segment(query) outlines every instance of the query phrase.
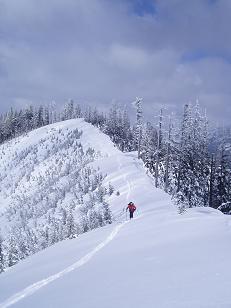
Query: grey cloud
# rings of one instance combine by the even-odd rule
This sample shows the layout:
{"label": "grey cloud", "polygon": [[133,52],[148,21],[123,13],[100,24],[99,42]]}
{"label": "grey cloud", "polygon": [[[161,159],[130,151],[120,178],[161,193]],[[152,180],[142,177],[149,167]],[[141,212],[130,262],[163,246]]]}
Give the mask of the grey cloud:
{"label": "grey cloud", "polygon": [[[2,0],[0,7],[0,98],[2,111],[10,104],[21,105],[30,102],[40,103],[54,99],[60,102],[72,97],[79,101],[107,104],[113,100],[127,102],[132,101],[135,96],[143,96],[147,109],[152,110],[156,105],[162,103],[177,108],[187,101],[199,98],[203,106],[207,107],[210,117],[230,122],[227,112],[231,95],[229,87],[231,74],[231,67],[224,55],[230,56],[231,44],[228,40],[231,16],[230,1],[219,1],[199,0],[192,1],[176,0],[155,0],[156,14],[136,15],[131,8],[131,1],[101,0],[52,0],[48,1],[22,0]],[[183,61],[184,54],[198,52],[199,49],[205,52],[205,57],[194,61]],[[217,103],[220,107],[220,113],[217,112]]]}

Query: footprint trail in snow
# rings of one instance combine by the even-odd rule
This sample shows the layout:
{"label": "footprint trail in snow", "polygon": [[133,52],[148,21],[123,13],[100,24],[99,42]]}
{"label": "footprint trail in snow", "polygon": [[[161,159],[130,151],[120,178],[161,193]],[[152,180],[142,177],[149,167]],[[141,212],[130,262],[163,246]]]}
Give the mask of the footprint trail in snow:
{"label": "footprint trail in snow", "polygon": [[101,243],[97,246],[90,252],[84,256],[79,260],[70,266],[59,272],[46,278],[39,281],[31,285],[30,285],[21,291],[15,294],[2,303],[0,303],[0,308],[5,308],[10,306],[31,295],[43,287],[54,281],[71,272],[77,269],[87,263],[92,257],[109,243],[113,240],[120,230],[126,223],[127,222],[123,222],[123,223],[116,225],[115,227],[109,236]]}

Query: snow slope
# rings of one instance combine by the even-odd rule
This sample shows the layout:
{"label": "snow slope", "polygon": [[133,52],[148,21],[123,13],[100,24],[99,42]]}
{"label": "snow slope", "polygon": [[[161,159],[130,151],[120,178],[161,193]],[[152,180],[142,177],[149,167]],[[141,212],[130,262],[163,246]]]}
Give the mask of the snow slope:
{"label": "snow slope", "polygon": [[[49,125],[35,130],[29,133],[4,144],[0,146],[0,157],[1,161],[0,168],[0,181],[1,185],[0,194],[0,211],[3,211],[5,207],[11,203],[11,197],[15,192],[22,193],[23,187],[28,186],[28,179],[25,175],[32,175],[35,177],[40,173],[45,173],[51,166],[51,161],[49,161],[49,155],[56,150],[58,151],[70,138],[70,134],[76,129],[84,132],[78,139],[76,135],[76,140],[81,143],[85,152],[90,147],[94,148],[96,152],[100,152],[102,156],[111,155],[118,152],[109,141],[109,138],[103,134],[100,134],[100,139],[97,138],[98,131],[93,129],[91,125],[88,124],[81,119],[76,119]],[[75,156],[70,151],[64,154],[71,156]],[[33,185],[33,181],[30,181],[31,186]],[[54,148],[58,145],[58,149]],[[34,188],[30,187],[30,191]]]}
{"label": "snow slope", "polygon": [[[80,142],[86,147],[90,146],[103,154],[91,164],[108,174],[104,181],[106,186],[110,181],[120,195],[113,194],[108,199],[116,219],[115,223],[86,233],[75,239],[62,241],[20,262],[6,272],[0,275],[0,307],[76,307],[85,308],[98,307],[102,308],[157,307],[182,308],[193,307],[231,307],[230,280],[231,271],[229,265],[231,254],[230,242],[231,238],[231,223],[230,218],[215,210],[207,208],[190,209],[180,216],[172,204],[169,196],[160,190],[154,188],[152,182],[133,153],[123,154],[116,149],[106,136],[90,125],[80,120],[71,120],[40,129],[45,132],[57,128],[62,125],[83,130]],[[130,200],[134,201],[138,207],[134,220],[128,222],[123,209]],[[37,135],[35,130],[33,138],[29,133],[30,142],[34,142]]]}
{"label": "snow slope", "polygon": [[[17,256],[24,256],[39,250],[69,236],[68,231],[73,235],[87,229],[96,227],[105,223],[106,212],[108,208],[104,201],[106,195],[111,194],[109,182],[107,187],[101,186],[105,175],[101,173],[98,167],[91,163],[113,154],[116,150],[107,137],[102,134],[100,136],[101,143],[95,135],[99,132],[82,120],[74,120],[47,126],[33,131],[0,146],[0,224],[1,228],[0,233],[4,235],[5,245],[14,251],[18,251]],[[72,229],[68,227],[73,221],[72,217],[76,217],[76,224]],[[89,217],[96,216],[95,220],[91,223]],[[17,238],[21,239],[19,244]],[[34,241],[29,240],[33,237]]]}

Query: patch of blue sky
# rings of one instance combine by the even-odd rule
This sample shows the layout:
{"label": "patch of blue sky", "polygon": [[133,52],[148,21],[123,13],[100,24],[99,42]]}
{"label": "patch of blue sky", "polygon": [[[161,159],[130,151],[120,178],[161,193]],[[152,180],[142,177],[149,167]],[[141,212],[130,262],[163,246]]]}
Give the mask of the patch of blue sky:
{"label": "patch of blue sky", "polygon": [[224,61],[231,63],[231,55],[226,54],[224,53],[214,52],[203,50],[192,50],[194,51],[189,51],[184,53],[181,58],[181,62],[185,63],[188,62],[194,62],[202,60],[208,58],[219,58],[223,60]]}
{"label": "patch of blue sky", "polygon": [[214,4],[219,1],[217,0],[208,0],[209,4]]}
{"label": "patch of blue sky", "polygon": [[134,13],[140,16],[142,16],[146,14],[155,15],[156,11],[155,0],[128,0],[128,1],[132,8]]}

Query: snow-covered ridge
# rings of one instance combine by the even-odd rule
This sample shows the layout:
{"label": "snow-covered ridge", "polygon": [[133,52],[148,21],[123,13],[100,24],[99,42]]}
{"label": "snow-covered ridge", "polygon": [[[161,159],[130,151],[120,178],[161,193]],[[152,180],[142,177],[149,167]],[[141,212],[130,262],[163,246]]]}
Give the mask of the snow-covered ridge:
{"label": "snow-covered ridge", "polygon": [[[131,153],[123,154],[117,149],[107,136],[91,125],[87,123],[82,119],[74,119],[49,125],[35,130],[27,134],[14,139],[0,146],[0,181],[1,185],[0,192],[0,212],[2,212],[6,206],[10,204],[12,194],[15,194],[23,189],[29,193],[28,186],[28,181],[32,180],[30,184],[33,185],[33,178],[40,174],[47,175],[52,163],[52,159],[55,159],[54,164],[58,164],[57,158],[54,154],[62,152],[62,148],[68,145],[68,151],[64,154],[71,164],[77,147],[80,143],[85,152],[90,148],[94,150],[93,166],[100,169],[102,173],[108,175],[104,183],[111,182],[117,188],[122,189],[122,193],[127,193],[127,197],[133,198],[136,193],[136,187],[142,185],[144,189],[149,189],[152,184],[151,180],[145,177],[145,185],[143,184],[144,178],[139,174],[145,174],[142,165],[136,158],[136,154]],[[132,178],[132,187],[130,187],[127,177]],[[163,193],[163,196],[168,199],[167,195]],[[74,139],[75,143],[71,144]],[[155,200],[155,193],[153,193],[154,198]]]}
{"label": "snow-covered ridge", "polygon": [[[130,200],[135,200],[139,206],[139,212],[146,211],[150,208],[162,206],[169,197],[160,191],[156,194],[153,190],[153,181],[146,176],[142,164],[136,158],[136,153],[123,154],[117,149],[107,136],[91,125],[87,123],[82,119],[73,119],[39,128],[0,146],[0,156],[1,160],[0,173],[0,214],[1,234],[3,238],[4,255],[3,260],[4,268],[11,266],[24,258],[61,240],[75,236],[103,225],[121,217],[124,208]],[[140,197],[140,186],[147,196],[145,202]],[[160,201],[157,205],[155,201]]]}
{"label": "snow-covered ridge", "polygon": [[1,227],[0,234],[3,238],[3,242],[0,246],[4,248],[4,255],[1,259],[0,272],[3,264],[5,268],[13,265],[22,259],[63,239],[71,237],[111,222],[112,216],[106,198],[114,192],[111,184],[104,185],[103,183],[106,173],[102,173],[98,166],[94,162],[100,161],[119,152],[105,135],[89,124],[80,119],[75,119],[46,126],[14,139],[0,146],[0,223]]}
{"label": "snow-covered ridge", "polygon": [[[51,161],[49,161],[50,152],[57,152],[62,150],[66,143],[70,142],[71,137],[76,141],[75,145],[70,145],[68,155],[70,160],[74,155],[77,144],[81,144],[85,152],[90,148],[94,149],[95,155],[99,154],[103,156],[107,156],[117,152],[107,136],[101,133],[96,129],[81,119],[75,119],[49,125],[35,130],[25,135],[15,139],[0,146],[0,180],[1,184],[0,201],[0,211],[9,203],[5,199],[13,193],[16,189],[20,189],[20,185],[24,186],[28,179],[24,175],[36,175],[36,171],[40,172],[44,171]],[[82,135],[77,136],[81,131]]]}
{"label": "snow-covered ridge", "polygon": [[[231,307],[230,284],[230,271],[228,266],[231,256],[230,244],[231,236],[231,223],[230,218],[215,210],[208,208],[189,209],[180,216],[171,202],[170,197],[160,190],[156,189],[143,168],[142,164],[136,157],[136,153],[122,153],[118,151],[106,136],[90,125],[81,120],[72,120],[39,129],[46,134],[61,125],[68,129],[68,133],[76,129],[83,132],[78,140],[83,146],[85,152],[89,147],[94,148],[94,158],[89,161],[87,166],[103,175],[102,182],[103,187],[109,187],[109,182],[114,188],[114,192],[104,196],[117,220],[113,223],[83,234],[76,239],[62,241],[22,261],[0,276],[0,307],[52,307],[76,307],[85,308],[98,307],[102,308],[155,307],[174,308],[197,307],[210,308]],[[138,208],[133,221],[126,222],[126,214],[123,210],[129,201],[134,201]]]}

